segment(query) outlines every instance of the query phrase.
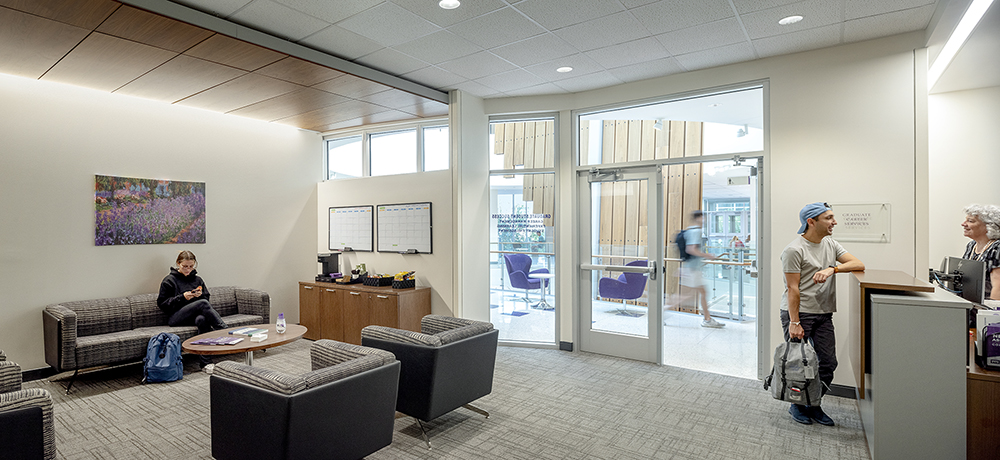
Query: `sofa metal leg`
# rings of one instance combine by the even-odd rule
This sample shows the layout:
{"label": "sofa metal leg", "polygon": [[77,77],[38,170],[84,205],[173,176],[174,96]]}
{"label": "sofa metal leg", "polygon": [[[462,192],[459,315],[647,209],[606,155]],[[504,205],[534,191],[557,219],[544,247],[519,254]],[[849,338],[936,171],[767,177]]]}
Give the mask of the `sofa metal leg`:
{"label": "sofa metal leg", "polygon": [[464,404],[462,407],[478,413],[485,416],[485,418],[489,418],[490,415],[488,411],[482,409],[472,405],[473,404]]}
{"label": "sofa metal leg", "polygon": [[432,448],[430,443],[429,438],[423,425],[420,419],[416,419],[421,431],[421,434],[429,450]]}
{"label": "sofa metal leg", "polygon": [[65,394],[68,395],[78,373],[79,373],[79,369],[76,369],[70,379],[70,381],[67,387],[66,392]]}

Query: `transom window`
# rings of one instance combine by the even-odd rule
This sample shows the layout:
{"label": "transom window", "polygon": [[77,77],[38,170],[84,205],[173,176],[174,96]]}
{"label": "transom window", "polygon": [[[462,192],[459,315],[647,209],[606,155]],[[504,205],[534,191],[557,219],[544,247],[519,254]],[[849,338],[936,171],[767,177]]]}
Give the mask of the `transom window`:
{"label": "transom window", "polygon": [[379,129],[364,129],[334,134],[326,137],[326,180],[414,173],[449,169],[449,132],[446,120],[436,120],[427,122],[396,125]]}

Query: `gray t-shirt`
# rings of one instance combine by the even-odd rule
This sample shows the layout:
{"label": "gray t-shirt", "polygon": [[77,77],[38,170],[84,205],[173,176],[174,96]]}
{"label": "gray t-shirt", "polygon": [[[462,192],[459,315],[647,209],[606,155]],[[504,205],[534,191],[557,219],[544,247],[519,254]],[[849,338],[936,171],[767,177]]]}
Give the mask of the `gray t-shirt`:
{"label": "gray t-shirt", "polygon": [[[783,273],[800,273],[799,287],[800,295],[799,311],[803,313],[811,313],[816,314],[831,313],[836,311],[836,294],[835,277],[828,278],[825,283],[818,284],[813,281],[814,274],[819,271],[837,263],[837,259],[848,252],[840,244],[830,237],[824,237],[819,244],[813,243],[800,235],[787,246],[783,250],[781,257]],[[788,310],[788,292],[787,281],[783,275],[783,280],[786,284],[784,292],[782,296],[780,310]]]}

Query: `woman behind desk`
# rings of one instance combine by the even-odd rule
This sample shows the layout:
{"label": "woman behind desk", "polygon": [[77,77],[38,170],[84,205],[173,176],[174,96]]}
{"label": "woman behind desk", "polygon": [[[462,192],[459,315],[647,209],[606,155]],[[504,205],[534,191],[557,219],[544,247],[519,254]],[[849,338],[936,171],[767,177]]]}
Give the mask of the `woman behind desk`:
{"label": "woman behind desk", "polygon": [[965,208],[966,218],[962,224],[964,235],[972,240],[968,244],[962,258],[984,262],[986,266],[985,293],[986,298],[994,300],[1000,300],[1000,241],[1000,208],[993,205],[974,205]]}

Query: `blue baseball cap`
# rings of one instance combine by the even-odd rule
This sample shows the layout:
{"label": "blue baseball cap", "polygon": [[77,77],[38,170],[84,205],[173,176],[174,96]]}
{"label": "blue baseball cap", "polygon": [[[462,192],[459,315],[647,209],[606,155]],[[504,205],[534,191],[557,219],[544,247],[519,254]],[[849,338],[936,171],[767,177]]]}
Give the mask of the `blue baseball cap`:
{"label": "blue baseball cap", "polygon": [[817,203],[812,203],[805,206],[801,209],[799,215],[801,226],[797,233],[801,234],[805,232],[807,228],[807,219],[814,218],[831,209],[830,205],[824,202],[815,202]]}

